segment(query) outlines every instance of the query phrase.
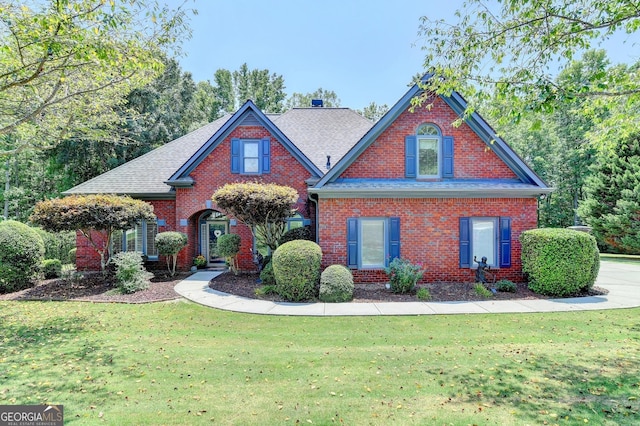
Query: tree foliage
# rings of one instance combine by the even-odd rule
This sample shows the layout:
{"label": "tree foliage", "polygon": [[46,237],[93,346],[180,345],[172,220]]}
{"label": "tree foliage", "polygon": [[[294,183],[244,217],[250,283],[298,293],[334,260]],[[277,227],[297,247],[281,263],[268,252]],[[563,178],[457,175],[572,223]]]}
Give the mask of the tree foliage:
{"label": "tree foliage", "polygon": [[376,122],[389,111],[389,107],[385,104],[381,105],[378,105],[374,102],[372,102],[362,110],[357,111],[359,114],[375,123]]}
{"label": "tree foliage", "polygon": [[108,139],[114,124],[120,119],[114,107],[123,104],[124,96],[132,90],[145,84],[162,70],[162,52],[171,52],[183,38],[189,35],[185,19],[185,11],[180,8],[173,10],[153,0],[114,0],[109,2],[102,0],[28,0],[19,2],[0,0],[0,141],[0,156],[11,156],[28,148],[49,148],[64,138]]}
{"label": "tree foliage", "polygon": [[[539,225],[545,227],[564,227],[581,224],[577,211],[578,204],[584,197],[584,184],[591,172],[589,168],[595,160],[597,148],[592,139],[592,134],[603,120],[607,120],[611,113],[610,105],[596,104],[584,98],[575,98],[559,104],[550,112],[530,111],[518,120],[505,123],[498,120],[498,130],[525,161],[554,189],[553,193],[540,203],[539,216]],[[610,70],[619,68],[610,66],[604,50],[586,52],[580,60],[572,62],[556,79],[559,85],[591,81],[597,81],[597,75],[607,75]],[[509,111],[517,107],[510,102],[497,96],[492,101],[492,108],[501,116],[509,115]]]}
{"label": "tree foliage", "polygon": [[305,94],[294,92],[286,101],[287,109],[312,107],[312,100],[323,100],[323,107],[340,107],[341,102],[337,95],[334,91],[329,91],[319,87],[315,92]]}
{"label": "tree foliage", "polygon": [[250,228],[258,240],[274,251],[278,246],[278,242],[285,231],[286,220],[294,214],[294,206],[298,199],[298,194],[296,190],[290,187],[269,183],[249,182],[227,184],[215,191],[212,198],[218,207],[230,214]]}
{"label": "tree foliage", "polygon": [[593,229],[593,233],[599,243],[611,251],[640,254],[640,132],[619,139],[614,146],[604,150],[599,154],[595,167],[595,172],[587,182],[586,187],[587,196],[585,201],[581,204],[579,210],[584,219]]}
{"label": "tree foliage", "polygon": [[477,100],[487,99],[494,93],[521,107],[512,110],[510,115],[517,118],[524,110],[547,110],[553,108],[564,99],[626,96],[640,92],[640,80],[634,75],[614,74],[605,79],[599,77],[596,85],[591,81],[555,81],[553,75],[555,69],[562,69],[580,53],[610,38],[615,32],[634,33],[640,25],[640,7],[626,0],[578,0],[569,2],[560,0],[500,0],[491,4],[479,0],[467,0],[457,12],[458,23],[452,24],[423,17],[420,32],[423,37],[423,48],[426,53],[424,65],[434,76],[426,83],[426,88],[439,94],[448,94],[453,90],[461,90],[472,99],[468,113],[477,105]]}
{"label": "tree foliage", "polygon": [[76,195],[58,199],[53,199],[42,201],[37,203],[30,218],[31,222],[37,224],[47,231],[54,232],[77,230],[86,238],[101,258],[101,266],[103,270],[110,261],[111,257],[110,249],[112,236],[114,231],[132,229],[139,220],[155,220],[153,206],[143,201],[122,196],[110,195]]}
{"label": "tree foliage", "polygon": [[177,255],[183,248],[187,246],[188,238],[186,234],[180,232],[170,231],[158,233],[155,238],[156,246],[159,254],[165,256],[166,258],[167,267],[172,277],[173,275],[174,277],[177,263]]}

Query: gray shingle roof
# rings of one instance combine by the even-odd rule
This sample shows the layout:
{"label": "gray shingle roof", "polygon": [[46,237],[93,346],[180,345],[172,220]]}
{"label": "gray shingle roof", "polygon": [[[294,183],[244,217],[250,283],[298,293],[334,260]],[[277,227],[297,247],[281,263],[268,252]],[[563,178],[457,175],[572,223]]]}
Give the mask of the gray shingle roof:
{"label": "gray shingle roof", "polygon": [[[190,159],[232,116],[227,115],[219,119],[131,161],[68,190],[63,194],[82,194],[103,193],[126,194],[138,197],[173,197],[172,187],[164,183]],[[332,166],[372,127],[373,123],[351,110],[344,108],[301,108],[291,110],[283,114],[270,114],[266,115],[306,157],[322,171],[326,171],[326,156],[330,154]]]}
{"label": "gray shingle roof", "polygon": [[327,155],[331,156],[331,165],[336,164],[361,137],[373,126],[372,122],[350,109],[346,108],[295,108],[273,119],[275,125],[322,171],[326,171]]}
{"label": "gray shingle roof", "polygon": [[367,197],[388,198],[400,198],[404,197],[417,198],[449,198],[466,197],[480,198],[536,196],[550,192],[549,188],[541,188],[537,185],[523,182],[516,179],[511,180],[503,179],[455,179],[439,181],[423,181],[412,179],[338,179],[319,188],[310,188],[309,192],[341,198]]}
{"label": "gray shingle roof", "polygon": [[198,148],[231,117],[227,115],[217,120],[143,155],[74,187],[64,192],[64,194],[88,194],[101,193],[128,194],[138,196],[170,196],[172,188],[164,182],[184,163],[196,152]]}

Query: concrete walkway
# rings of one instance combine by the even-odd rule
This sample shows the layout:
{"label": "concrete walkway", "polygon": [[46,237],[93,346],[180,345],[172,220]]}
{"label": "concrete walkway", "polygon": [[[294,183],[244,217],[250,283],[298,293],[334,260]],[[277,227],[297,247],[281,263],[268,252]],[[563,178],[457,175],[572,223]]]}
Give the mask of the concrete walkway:
{"label": "concrete walkway", "polygon": [[598,278],[595,285],[609,290],[608,295],[558,299],[520,300],[490,300],[470,302],[419,302],[345,303],[294,303],[265,301],[236,296],[210,289],[207,285],[211,279],[222,272],[209,271],[197,272],[175,286],[175,291],[187,299],[206,306],[229,311],[259,314],[308,316],[351,316],[455,314],[550,312],[612,309],[640,307],[640,264],[602,261]]}

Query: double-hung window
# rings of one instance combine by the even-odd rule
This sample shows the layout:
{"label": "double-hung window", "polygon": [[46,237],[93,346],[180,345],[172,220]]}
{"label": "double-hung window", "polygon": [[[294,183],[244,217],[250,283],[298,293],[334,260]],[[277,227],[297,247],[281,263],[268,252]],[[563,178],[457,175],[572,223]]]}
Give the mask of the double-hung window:
{"label": "double-hung window", "polygon": [[422,124],[417,131],[417,160],[418,178],[438,178],[441,174],[440,170],[441,158],[441,138],[439,130],[433,125],[429,124]]}
{"label": "double-hung window", "polygon": [[354,269],[380,269],[388,266],[390,260],[400,256],[400,219],[397,217],[386,218],[367,217],[363,218],[347,218],[347,266]]}
{"label": "double-hung window", "polygon": [[235,138],[231,140],[231,172],[239,174],[252,174],[256,175],[270,173],[270,163],[271,147],[269,138],[255,139],[239,139]]}
{"label": "double-hung window", "polygon": [[418,126],[415,135],[410,135],[405,137],[405,177],[410,178],[426,179],[453,178],[453,157],[454,153],[452,136],[442,136],[441,132],[435,124],[425,123]]}
{"label": "double-hung window", "polygon": [[477,263],[474,262],[474,256],[478,262],[486,256],[488,265],[495,268],[511,266],[511,219],[508,217],[462,217],[460,220],[460,267],[477,267]]}
{"label": "double-hung window", "polygon": [[137,223],[135,227],[125,231],[117,231],[112,235],[111,246],[111,253],[114,254],[121,251],[134,251],[139,252],[146,256],[150,260],[158,260],[158,251],[155,242],[155,238],[158,232],[158,225],[156,221],[145,221],[143,220]]}

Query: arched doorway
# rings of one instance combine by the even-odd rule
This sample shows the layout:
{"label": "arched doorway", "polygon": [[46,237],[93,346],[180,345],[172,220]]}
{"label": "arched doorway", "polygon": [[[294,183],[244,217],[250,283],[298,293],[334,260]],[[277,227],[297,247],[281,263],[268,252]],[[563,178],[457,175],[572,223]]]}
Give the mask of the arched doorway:
{"label": "arched doorway", "polygon": [[219,256],[217,250],[217,240],[220,236],[229,233],[229,220],[223,213],[212,210],[207,210],[199,217],[199,239],[200,253],[207,258],[207,267],[221,267],[225,266],[225,259]]}

